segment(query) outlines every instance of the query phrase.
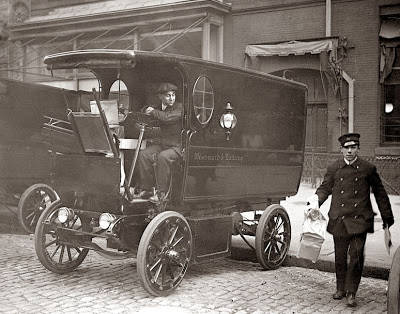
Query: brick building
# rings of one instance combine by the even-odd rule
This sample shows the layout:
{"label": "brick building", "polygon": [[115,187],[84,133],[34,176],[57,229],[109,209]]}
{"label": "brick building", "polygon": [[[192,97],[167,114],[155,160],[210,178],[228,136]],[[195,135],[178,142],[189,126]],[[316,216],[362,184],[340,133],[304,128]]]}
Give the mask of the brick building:
{"label": "brick building", "polygon": [[307,149],[322,152],[335,153],[339,150],[337,138],[341,134],[354,131],[362,134],[362,154],[372,156],[383,156],[394,159],[400,158],[400,47],[400,5],[397,0],[188,0],[104,0],[0,0],[0,15],[5,26],[0,59],[8,61],[2,67],[1,73],[10,77],[75,89],[81,89],[89,86],[92,79],[85,73],[65,73],[64,77],[50,78],[43,65],[43,56],[55,52],[78,49],[102,48],[151,50],[183,54],[255,69],[306,83],[309,88],[309,98],[307,140]]}

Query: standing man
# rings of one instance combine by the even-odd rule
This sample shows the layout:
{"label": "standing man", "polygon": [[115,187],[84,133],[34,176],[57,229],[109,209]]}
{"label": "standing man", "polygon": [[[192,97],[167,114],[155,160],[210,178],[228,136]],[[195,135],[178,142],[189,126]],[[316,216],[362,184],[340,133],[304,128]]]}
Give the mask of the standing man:
{"label": "standing man", "polygon": [[[158,96],[161,101],[161,106],[159,110],[152,107],[147,107],[145,112],[160,122],[160,128],[161,134],[158,143],[140,151],[138,158],[138,165],[141,191],[139,192],[138,197],[143,198],[149,198],[149,201],[156,203],[163,199],[168,191],[169,187],[171,172],[171,166],[172,162],[182,157],[181,139],[182,123],[182,112],[183,108],[181,103],[175,102],[176,96],[177,86],[170,83],[162,83],[158,89]],[[158,184],[158,194],[153,194],[153,188]],[[153,166],[155,161],[155,174]]]}
{"label": "standing man", "polygon": [[393,225],[394,219],[389,199],[377,171],[376,167],[358,156],[360,135],[356,133],[351,133],[340,136],[341,151],[344,157],[328,166],[323,182],[317,190],[315,195],[311,196],[308,201],[313,208],[320,206],[332,194],[331,206],[328,214],[329,218],[327,231],[333,235],[335,255],[336,289],[333,298],[338,300],[347,296],[347,304],[352,307],[357,306],[356,293],[361,279],[364,262],[364,249],[367,233],[374,233],[374,216],[376,215],[373,211],[370,198],[370,189],[374,194],[383,222],[383,226],[388,228]]}

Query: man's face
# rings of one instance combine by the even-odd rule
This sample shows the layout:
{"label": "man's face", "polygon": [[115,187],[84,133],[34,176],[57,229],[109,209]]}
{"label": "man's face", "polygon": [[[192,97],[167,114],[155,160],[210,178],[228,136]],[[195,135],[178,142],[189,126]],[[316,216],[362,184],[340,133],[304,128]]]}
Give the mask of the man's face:
{"label": "man's face", "polygon": [[163,94],[160,94],[159,97],[164,105],[171,106],[174,104],[176,98],[175,91],[169,91]]}
{"label": "man's face", "polygon": [[341,148],[341,151],[345,159],[350,162],[354,160],[358,155],[359,150],[359,146],[357,145],[350,145]]}

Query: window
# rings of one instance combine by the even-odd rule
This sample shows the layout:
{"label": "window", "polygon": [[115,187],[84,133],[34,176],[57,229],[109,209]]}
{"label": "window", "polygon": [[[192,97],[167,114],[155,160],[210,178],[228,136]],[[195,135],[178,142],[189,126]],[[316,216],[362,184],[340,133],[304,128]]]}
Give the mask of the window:
{"label": "window", "polygon": [[390,6],[384,6],[380,7],[381,23],[379,37],[380,35],[380,49],[381,53],[380,68],[380,81],[382,88],[381,123],[381,144],[386,145],[400,145],[400,15],[397,13],[400,12],[400,5],[392,5]]}
{"label": "window", "polygon": [[393,144],[399,145],[400,141],[400,47],[395,47],[397,48],[393,48],[394,54],[394,59],[393,63],[392,70],[389,75],[385,79],[383,85],[383,95],[382,118],[382,144],[388,145]]}
{"label": "window", "polygon": [[211,83],[208,78],[204,76],[200,76],[197,80],[194,86],[193,95],[193,105],[194,113],[198,122],[202,125],[206,125],[210,120],[212,116],[214,108],[214,98],[213,89]]}

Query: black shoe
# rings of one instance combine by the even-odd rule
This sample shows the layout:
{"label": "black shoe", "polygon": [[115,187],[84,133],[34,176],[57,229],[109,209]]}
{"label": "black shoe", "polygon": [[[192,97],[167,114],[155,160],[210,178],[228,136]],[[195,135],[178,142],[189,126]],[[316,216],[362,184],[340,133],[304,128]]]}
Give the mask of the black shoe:
{"label": "black shoe", "polygon": [[338,290],[333,294],[333,299],[338,300],[343,299],[346,295],[346,293],[344,291]]}
{"label": "black shoe", "polygon": [[147,199],[151,197],[152,195],[153,197],[153,192],[148,190],[141,190],[139,193],[134,195],[134,198],[145,199]]}
{"label": "black shoe", "polygon": [[355,298],[355,293],[348,293],[347,296],[347,305],[351,307],[355,307],[357,305],[356,296]]}

